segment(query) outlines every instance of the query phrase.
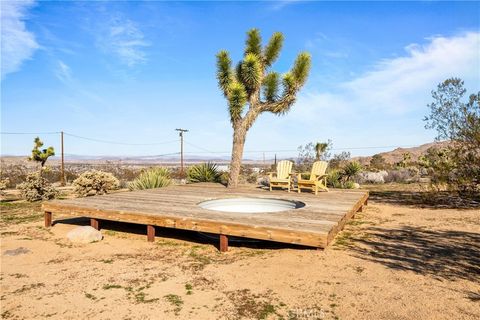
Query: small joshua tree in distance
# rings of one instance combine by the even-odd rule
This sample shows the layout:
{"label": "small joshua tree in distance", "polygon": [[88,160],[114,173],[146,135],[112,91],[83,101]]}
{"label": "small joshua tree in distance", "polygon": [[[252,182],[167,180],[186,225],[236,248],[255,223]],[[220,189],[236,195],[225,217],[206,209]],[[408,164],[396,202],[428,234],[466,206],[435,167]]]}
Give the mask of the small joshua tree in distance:
{"label": "small joshua tree in distance", "polygon": [[31,161],[35,161],[41,164],[41,168],[43,168],[48,158],[55,155],[54,148],[51,146],[45,149],[40,149],[42,148],[44,144],[40,139],[41,138],[37,137],[34,140],[34,148],[32,149],[32,153],[30,157],[28,159]]}
{"label": "small joshua tree in distance", "polygon": [[231,60],[227,51],[223,50],[217,54],[217,76],[218,84],[228,102],[228,108],[233,129],[233,142],[228,187],[237,187],[238,183],[247,131],[251,128],[259,114],[266,112],[282,115],[288,112],[296,99],[296,95],[307,80],[311,64],[310,55],[306,52],[300,53],[297,57],[291,70],[282,76],[278,73],[269,69],[278,57],[283,44],[283,34],[279,32],[274,33],[267,44],[263,47],[259,29],[252,29],[247,32],[247,37],[243,59],[233,69]]}

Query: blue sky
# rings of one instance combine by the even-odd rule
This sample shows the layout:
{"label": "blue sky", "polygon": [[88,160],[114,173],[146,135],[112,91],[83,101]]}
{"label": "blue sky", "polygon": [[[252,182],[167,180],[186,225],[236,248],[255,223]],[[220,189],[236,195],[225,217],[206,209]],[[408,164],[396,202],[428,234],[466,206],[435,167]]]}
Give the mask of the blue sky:
{"label": "blue sky", "polygon": [[[246,30],[255,27],[261,30],[265,42],[275,30],[285,34],[284,49],[273,69],[286,73],[299,51],[309,51],[313,57],[311,75],[290,113],[281,118],[267,113],[260,116],[247,136],[246,158],[261,157],[264,150],[295,150],[300,144],[331,139],[336,152],[343,148],[416,145],[433,141],[435,133],[424,129],[423,117],[428,111],[426,104],[430,102],[430,92],[441,81],[450,76],[462,77],[469,93],[480,90],[480,4],[476,2],[313,2],[294,1],[272,2],[2,2],[2,37],[1,124],[3,132],[49,132],[62,130],[80,136],[129,143],[169,143],[144,146],[105,144],[66,136],[66,153],[82,155],[152,155],[178,152],[178,135],[173,129],[180,127],[188,129],[186,151],[191,154],[209,151],[230,152],[232,133],[225,100],[217,87],[215,76],[215,54],[222,49],[228,50],[235,62],[242,57]],[[31,149],[33,135],[2,135],[2,154],[24,155]],[[59,146],[58,135],[40,135],[47,145]],[[386,149],[349,149],[353,155],[373,154]],[[295,155],[295,151],[278,152],[279,158]]]}

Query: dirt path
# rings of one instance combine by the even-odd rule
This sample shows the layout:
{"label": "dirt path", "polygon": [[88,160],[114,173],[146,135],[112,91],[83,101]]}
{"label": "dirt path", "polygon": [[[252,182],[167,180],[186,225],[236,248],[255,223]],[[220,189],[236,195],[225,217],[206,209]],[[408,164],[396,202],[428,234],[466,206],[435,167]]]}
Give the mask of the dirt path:
{"label": "dirt path", "polygon": [[144,229],[110,223],[103,228],[104,240],[86,245],[70,244],[64,235],[76,225],[59,223],[49,230],[43,228],[39,208],[34,205],[2,206],[1,281],[1,314],[4,319],[171,319],[177,317],[181,319],[408,319],[478,319],[480,315],[480,210],[427,209],[371,202],[366,212],[357,215],[338,236],[334,245],[323,251],[281,246],[262,245],[258,248],[233,246],[227,254],[221,254],[210,244],[203,242],[190,233],[180,233],[180,239],[158,237],[154,245],[145,241]]}

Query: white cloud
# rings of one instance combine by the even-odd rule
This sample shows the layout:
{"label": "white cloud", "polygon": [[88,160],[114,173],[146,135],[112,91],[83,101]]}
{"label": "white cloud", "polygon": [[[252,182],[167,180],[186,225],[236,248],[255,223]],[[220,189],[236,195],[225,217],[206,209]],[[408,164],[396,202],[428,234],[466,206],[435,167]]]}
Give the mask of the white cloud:
{"label": "white cloud", "polygon": [[280,10],[287,6],[298,3],[299,2],[304,0],[281,0],[279,1],[271,1],[275,3],[270,7],[274,10]]}
{"label": "white cloud", "polygon": [[30,59],[35,51],[39,46],[36,41],[33,33],[27,30],[25,23],[27,10],[34,5],[34,1],[28,0],[24,1],[1,1],[1,40],[1,77],[2,79],[9,73],[15,72],[19,70],[22,64],[26,59]]}
{"label": "white cloud", "polygon": [[69,82],[72,80],[72,76],[70,67],[62,61],[60,59],[57,63],[57,67],[55,71],[55,76],[61,81],[65,83]]}
{"label": "white cloud", "polygon": [[104,27],[103,33],[99,38],[97,43],[104,50],[112,53],[118,57],[120,61],[130,67],[147,61],[146,54],[142,49],[151,45],[146,41],[144,39],[144,35],[133,21],[115,16],[110,19]]}
{"label": "white cloud", "polygon": [[326,92],[308,92],[302,95],[292,111],[292,116],[303,119],[315,119],[314,115],[320,112],[328,116],[335,117],[373,112],[382,114],[399,115],[425,108],[430,98],[430,91],[435,88],[438,83],[449,77],[461,77],[467,85],[477,86],[473,90],[477,90],[480,79],[480,32],[470,32],[451,37],[437,36],[429,39],[425,45],[411,44],[405,47],[406,55],[390,59],[386,59],[375,64],[371,71],[365,73],[352,80],[339,84],[334,91]]}

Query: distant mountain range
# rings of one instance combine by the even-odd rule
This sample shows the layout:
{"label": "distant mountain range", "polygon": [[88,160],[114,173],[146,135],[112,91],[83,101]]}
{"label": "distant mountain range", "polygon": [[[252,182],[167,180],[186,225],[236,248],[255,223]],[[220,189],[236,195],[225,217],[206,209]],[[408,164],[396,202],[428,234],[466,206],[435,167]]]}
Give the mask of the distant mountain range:
{"label": "distant mountain range", "polygon": [[[125,164],[134,164],[145,165],[154,164],[159,165],[163,164],[168,165],[175,165],[179,163],[179,155],[171,156],[158,155],[146,156],[94,156],[68,155],[64,155],[66,163],[80,163],[84,164],[93,163],[118,162]],[[428,148],[435,146],[440,147],[446,146],[450,142],[436,142],[424,144],[416,147],[406,148],[397,148],[391,151],[378,153],[383,156],[386,162],[392,164],[403,160],[403,154],[409,152],[412,156],[412,160],[416,160],[420,156],[424,154]],[[185,160],[186,164],[196,163],[209,161],[221,164],[228,164],[230,160],[230,155],[213,157],[203,156],[195,156],[189,155]],[[27,156],[1,156],[0,158],[4,163],[11,162],[27,162]],[[362,156],[352,158],[363,164],[368,164],[373,156]],[[263,160],[245,159],[242,161],[246,164],[264,164]],[[60,162],[60,156],[53,156],[48,161],[56,164]],[[273,159],[265,159],[266,164],[273,163]]]}
{"label": "distant mountain range", "polygon": [[[397,148],[391,151],[378,153],[383,157],[387,163],[392,164],[396,163],[403,160],[403,153],[410,153],[412,160],[417,160],[421,156],[425,154],[427,150],[431,147],[446,147],[451,142],[447,141],[443,141],[441,142],[436,142],[424,144],[416,147],[404,148]],[[362,165],[369,164],[372,157],[373,156],[366,156],[362,157],[355,157],[352,159],[359,161]]]}

